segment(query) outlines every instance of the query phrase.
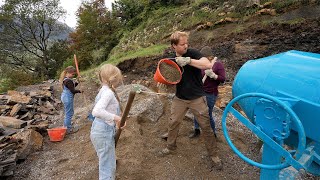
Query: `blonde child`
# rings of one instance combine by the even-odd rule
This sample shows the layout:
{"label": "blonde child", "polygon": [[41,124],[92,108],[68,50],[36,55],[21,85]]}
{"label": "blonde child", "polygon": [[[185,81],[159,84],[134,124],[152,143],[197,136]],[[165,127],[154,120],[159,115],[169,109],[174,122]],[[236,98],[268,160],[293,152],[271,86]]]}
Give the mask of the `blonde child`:
{"label": "blonde child", "polygon": [[115,137],[116,128],[119,128],[121,119],[120,114],[120,108],[119,99],[114,89],[119,86],[122,82],[123,77],[121,71],[117,67],[110,64],[106,64],[102,66],[98,75],[102,86],[99,92],[96,97],[95,101],[95,105],[93,109],[92,114],[95,118],[92,124],[90,137],[98,156],[99,160],[99,179],[115,179],[116,163],[115,146],[115,142],[114,135]]}
{"label": "blonde child", "polygon": [[67,127],[67,134],[73,133],[78,131],[78,128],[76,128],[72,127],[71,121],[74,113],[74,95],[77,93],[81,93],[81,91],[80,90],[76,90],[75,87],[79,84],[76,82],[74,82],[72,78],[73,78],[76,72],[76,69],[72,66],[68,66],[61,74],[59,79],[63,90],[61,94],[61,100],[64,106],[65,117],[64,120],[64,126]]}

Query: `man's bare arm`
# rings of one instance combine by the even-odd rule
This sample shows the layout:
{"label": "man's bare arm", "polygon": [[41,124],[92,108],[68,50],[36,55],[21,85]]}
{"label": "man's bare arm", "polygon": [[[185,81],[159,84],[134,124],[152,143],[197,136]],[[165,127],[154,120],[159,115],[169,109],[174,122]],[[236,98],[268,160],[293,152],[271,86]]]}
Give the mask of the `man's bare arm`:
{"label": "man's bare arm", "polygon": [[211,68],[213,64],[205,57],[200,58],[199,60],[193,59],[191,59],[191,61],[189,65],[193,66],[199,69],[209,69]]}

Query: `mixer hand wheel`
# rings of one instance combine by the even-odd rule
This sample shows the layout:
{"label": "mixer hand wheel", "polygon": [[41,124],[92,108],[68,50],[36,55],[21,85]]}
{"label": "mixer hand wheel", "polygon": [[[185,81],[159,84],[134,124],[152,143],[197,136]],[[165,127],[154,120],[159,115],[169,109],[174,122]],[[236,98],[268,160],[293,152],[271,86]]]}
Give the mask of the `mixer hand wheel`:
{"label": "mixer hand wheel", "polygon": [[[274,170],[277,169],[281,169],[285,168],[289,166],[289,164],[297,168],[303,168],[293,157],[299,159],[304,151],[306,146],[306,136],[301,122],[297,116],[290,107],[289,107],[283,102],[271,96],[265,94],[259,93],[248,93],[239,96],[233,99],[227,106],[224,111],[222,118],[222,126],[223,132],[228,144],[235,153],[242,159],[248,163],[254,166],[261,168]],[[238,101],[245,98],[249,98],[250,97],[257,97],[267,99],[276,103],[286,111],[292,118],[293,122],[296,126],[298,132],[299,142],[297,150],[293,156],[280,145],[262,131],[255,125],[249,120],[243,116],[236,110],[231,106]],[[283,157],[286,159],[283,163],[274,165],[269,165],[255,162],[242,154],[234,145],[231,140],[228,134],[226,123],[226,118],[229,112],[229,111],[244,125],[254,133],[265,143],[266,143]]]}

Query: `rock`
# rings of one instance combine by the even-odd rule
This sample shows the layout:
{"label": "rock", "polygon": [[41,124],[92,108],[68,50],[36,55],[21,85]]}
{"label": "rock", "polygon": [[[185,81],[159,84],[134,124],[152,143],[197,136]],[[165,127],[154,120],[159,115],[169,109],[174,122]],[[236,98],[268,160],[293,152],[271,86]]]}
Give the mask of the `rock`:
{"label": "rock", "polygon": [[[52,95],[52,94],[49,90],[43,89],[45,90],[31,91],[29,95],[32,97],[51,97]],[[49,87],[48,87],[49,89],[51,88]]]}
{"label": "rock", "polygon": [[15,104],[10,112],[10,116],[12,117],[17,115],[17,114],[20,110],[22,106],[22,105],[18,103],[19,104]]}
{"label": "rock", "polygon": [[13,105],[19,103],[23,104],[27,104],[30,103],[31,99],[31,97],[24,95],[24,94],[17,91],[8,91],[8,94],[10,97],[8,100],[7,104],[9,105]]}
{"label": "rock", "polygon": [[[157,94],[146,87],[138,84],[132,84],[128,85],[122,86],[116,89],[117,93],[119,96],[123,109],[125,107],[128,97],[130,91],[137,88],[142,92],[136,95],[133,103],[129,113],[130,116],[136,116],[138,117],[138,121],[147,121],[156,122],[160,118],[164,111],[162,102]],[[149,93],[144,93],[144,92],[148,92]]]}
{"label": "rock", "polygon": [[21,139],[23,142],[19,145],[20,147],[18,150],[18,159],[26,159],[27,156],[32,153],[38,151],[42,149],[43,143],[43,138],[41,134],[31,129],[28,129],[16,134],[16,135],[12,136],[17,139]]}
{"label": "rock", "polygon": [[227,17],[225,18],[224,18],[214,23],[215,25],[224,24],[236,22],[240,19],[236,18]]}
{"label": "rock", "polygon": [[27,124],[27,122],[23,121],[20,120],[13,117],[5,116],[0,116],[0,123],[5,127],[13,128],[18,129],[25,127]]}
{"label": "rock", "polygon": [[217,107],[221,109],[226,107],[226,106],[232,98],[232,86],[228,85],[218,86],[219,94],[215,104],[215,107]]}
{"label": "rock", "polygon": [[198,25],[196,28],[197,31],[204,29],[207,29],[213,26],[213,23],[211,22],[207,22],[204,24]]}
{"label": "rock", "polygon": [[249,0],[246,7],[250,8],[253,7],[253,8],[256,7],[260,7],[260,0]]}
{"label": "rock", "polygon": [[263,8],[270,8],[272,4],[272,2],[267,2],[262,5],[260,6]]}
{"label": "rock", "polygon": [[277,14],[275,9],[263,9],[259,10],[256,14],[261,15],[268,15],[275,16]]}
{"label": "rock", "polygon": [[219,16],[225,16],[227,14],[224,12],[222,12],[217,15]]}
{"label": "rock", "polygon": [[2,126],[2,123],[0,126],[0,135],[4,135],[2,134],[6,131],[5,130]]}

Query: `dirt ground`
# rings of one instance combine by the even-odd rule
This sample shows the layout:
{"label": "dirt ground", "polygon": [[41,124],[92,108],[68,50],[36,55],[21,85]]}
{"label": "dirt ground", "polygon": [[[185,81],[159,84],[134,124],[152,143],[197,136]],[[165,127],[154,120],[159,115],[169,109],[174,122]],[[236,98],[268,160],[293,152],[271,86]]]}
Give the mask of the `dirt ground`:
{"label": "dirt ground", "polygon": [[[220,119],[222,111],[217,109],[215,110],[218,126],[218,138],[219,154],[224,162],[224,169],[220,171],[212,169],[207,158],[205,147],[200,138],[190,139],[187,137],[192,129],[192,121],[188,118],[184,119],[179,135],[177,144],[178,148],[174,154],[163,157],[159,152],[167,144],[159,136],[166,131],[168,117],[170,113],[170,102],[168,97],[161,97],[165,111],[159,121],[154,123],[152,122],[139,121],[134,116],[128,119],[126,128],[122,133],[117,149],[117,179],[220,179],[257,179],[259,170],[241,161],[230,149],[223,138],[221,130]],[[75,103],[75,114],[74,123],[80,127],[79,132],[66,136],[62,142],[50,142],[46,136],[43,150],[32,154],[27,160],[18,165],[16,173],[13,179],[98,179],[98,161],[89,137],[91,124],[92,123],[85,118],[89,108],[82,106],[86,103],[81,95],[77,95]],[[235,130],[231,130],[231,135],[236,134],[236,136],[233,136],[236,145],[242,150],[246,151],[248,147],[254,148],[255,144],[252,142],[246,145],[248,141],[247,137],[242,134],[237,134]],[[95,87],[95,89],[91,89],[90,94],[86,94],[86,99],[91,101],[98,90],[98,86],[92,80],[89,84],[85,83],[83,87]],[[57,126],[62,123],[62,114],[56,117],[58,118]],[[255,152],[259,152],[258,145]],[[59,96],[59,91],[56,91],[56,95]]]}
{"label": "dirt ground", "polygon": [[[135,117],[128,118],[126,129],[122,132],[117,149],[117,179],[247,179],[259,179],[259,169],[247,164],[231,151],[222,134],[221,125],[221,118],[222,110],[218,109],[213,110],[217,125],[219,154],[225,166],[221,172],[211,168],[206,158],[205,148],[200,138],[192,139],[187,138],[194,125],[189,118],[185,118],[182,124],[177,141],[178,148],[174,154],[163,157],[159,155],[159,151],[167,145],[159,136],[166,131],[168,118],[170,111],[170,100],[166,97],[161,97],[164,107],[164,113],[157,122],[138,121]],[[259,58],[293,49],[320,53],[320,19],[299,11],[292,11],[290,16],[285,15],[276,18],[289,18],[298,13],[298,17],[303,17],[307,20],[300,23],[291,25],[285,24],[272,24],[264,26],[252,22],[248,22],[249,29],[238,33],[230,33],[237,25],[229,25],[213,30],[205,30],[193,32],[190,38],[190,43],[195,48],[200,48],[206,45],[212,47],[217,55],[224,64],[228,75],[227,84],[231,84],[236,72],[247,60]],[[46,136],[43,150],[32,154],[25,161],[20,163],[13,179],[98,179],[98,160],[89,137],[91,124],[86,118],[99,87],[93,80],[89,79],[82,83],[86,98],[78,94],[75,99],[75,114],[73,122],[81,128],[77,133],[66,136],[63,142],[51,142]],[[158,60],[167,56],[167,51],[163,56],[135,59],[124,62],[119,65],[125,76],[125,84],[133,83],[140,83],[155,91],[155,84],[152,79]],[[232,139],[237,147],[249,157],[255,160],[259,160],[261,155],[257,139],[242,126],[235,121],[232,117],[228,117],[228,125]],[[54,122],[62,124],[62,111]],[[306,7],[318,12],[320,7]],[[59,98],[59,89],[55,95]],[[307,179],[317,179],[311,176]],[[205,37],[214,37],[209,40]]]}

